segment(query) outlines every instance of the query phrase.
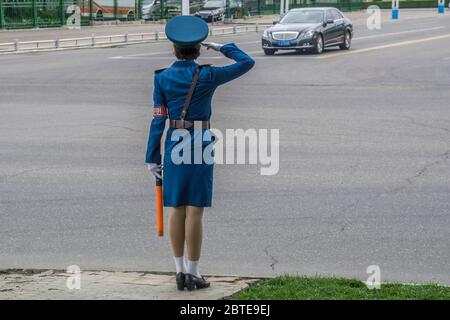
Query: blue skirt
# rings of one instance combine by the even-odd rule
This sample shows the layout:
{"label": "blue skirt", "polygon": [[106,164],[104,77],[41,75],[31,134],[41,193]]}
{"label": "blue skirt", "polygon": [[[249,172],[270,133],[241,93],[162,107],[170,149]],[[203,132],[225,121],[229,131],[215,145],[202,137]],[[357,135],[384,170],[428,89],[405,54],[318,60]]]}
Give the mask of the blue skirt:
{"label": "blue skirt", "polygon": [[[177,130],[169,127],[166,137],[163,166],[163,192],[164,206],[171,207],[185,206],[186,205],[200,207],[211,207],[213,186],[213,171],[214,165],[210,156],[214,157],[213,147],[215,138],[208,129],[196,130]],[[210,139],[210,141],[203,141],[202,137],[206,137],[206,140]],[[184,132],[182,136],[179,133]]]}

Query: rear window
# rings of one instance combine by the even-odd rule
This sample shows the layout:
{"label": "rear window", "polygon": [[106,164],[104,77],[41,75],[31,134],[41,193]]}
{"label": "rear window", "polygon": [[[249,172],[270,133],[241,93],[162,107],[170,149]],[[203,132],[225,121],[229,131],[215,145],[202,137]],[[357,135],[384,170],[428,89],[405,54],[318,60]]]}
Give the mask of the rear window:
{"label": "rear window", "polygon": [[341,19],[343,18],[342,14],[338,11],[336,10],[332,10],[332,12],[334,20]]}
{"label": "rear window", "polygon": [[323,11],[317,10],[304,10],[300,11],[292,11],[287,13],[280,22],[280,23],[284,24],[291,23],[318,23],[322,22],[323,16]]}

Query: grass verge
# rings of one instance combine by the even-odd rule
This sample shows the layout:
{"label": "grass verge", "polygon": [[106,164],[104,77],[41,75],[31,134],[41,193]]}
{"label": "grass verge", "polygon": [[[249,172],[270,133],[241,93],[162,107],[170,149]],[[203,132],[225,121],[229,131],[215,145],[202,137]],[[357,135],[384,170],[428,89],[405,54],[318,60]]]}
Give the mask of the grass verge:
{"label": "grass verge", "polygon": [[323,277],[280,276],[275,278],[262,281],[231,296],[230,299],[251,300],[263,299],[272,300],[371,300],[404,300],[408,299],[417,300],[450,300],[450,287],[435,284],[415,285],[391,283],[382,283],[380,289],[368,289],[366,285],[362,281],[355,279],[350,279]]}

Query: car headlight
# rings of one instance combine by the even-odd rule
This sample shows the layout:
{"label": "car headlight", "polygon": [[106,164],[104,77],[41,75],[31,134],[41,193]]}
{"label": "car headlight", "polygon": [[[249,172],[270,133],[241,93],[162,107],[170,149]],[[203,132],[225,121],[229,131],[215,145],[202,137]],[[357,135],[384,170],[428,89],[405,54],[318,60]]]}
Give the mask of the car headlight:
{"label": "car headlight", "polygon": [[270,33],[267,28],[265,31],[264,29],[263,36],[264,37],[269,38],[270,37]]}
{"label": "car headlight", "polygon": [[305,32],[303,32],[301,37],[304,38],[311,38],[314,34],[315,31],[313,30],[309,30]]}

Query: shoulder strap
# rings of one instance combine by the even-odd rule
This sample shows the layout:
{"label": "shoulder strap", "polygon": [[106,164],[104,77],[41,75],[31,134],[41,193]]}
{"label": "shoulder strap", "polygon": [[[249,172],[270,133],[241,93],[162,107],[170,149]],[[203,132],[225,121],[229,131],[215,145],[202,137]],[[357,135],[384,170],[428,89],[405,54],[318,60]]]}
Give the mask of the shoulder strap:
{"label": "shoulder strap", "polygon": [[183,107],[180,118],[182,119],[180,120],[184,120],[186,115],[192,98],[196,85],[198,79],[200,74],[201,69],[203,66],[204,65],[199,65],[194,75],[193,79],[191,83],[190,88]]}
{"label": "shoulder strap", "polygon": [[161,68],[163,69],[158,69],[153,72],[156,74],[157,74],[167,69],[168,68]]}

